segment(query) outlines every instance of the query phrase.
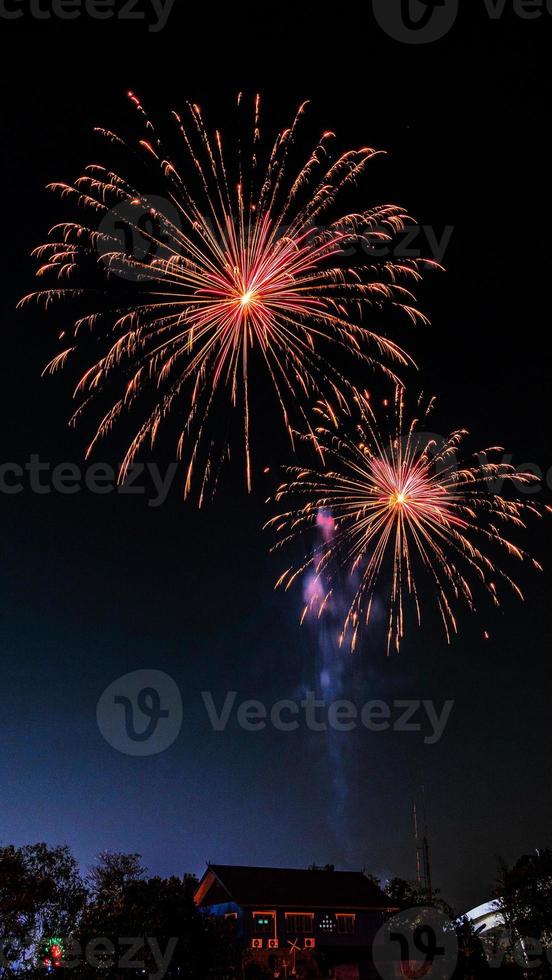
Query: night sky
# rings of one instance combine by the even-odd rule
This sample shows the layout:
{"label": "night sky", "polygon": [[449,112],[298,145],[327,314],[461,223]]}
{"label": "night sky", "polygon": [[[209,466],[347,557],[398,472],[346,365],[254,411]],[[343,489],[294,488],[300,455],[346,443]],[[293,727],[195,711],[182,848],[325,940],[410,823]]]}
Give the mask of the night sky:
{"label": "night sky", "polygon": [[[355,700],[417,698],[456,702],[445,734],[436,746],[408,733],[342,735],[338,748],[345,780],[335,785],[324,734],[244,733],[233,720],[225,733],[212,732],[199,692],[210,690],[218,705],[227,690],[270,703],[313,687],[316,670],[316,634],[298,625],[301,595],[272,591],[283,560],[269,553],[270,537],[261,532],[272,475],[288,451],[272,435],[267,411],[266,440],[256,466],[254,494],[247,496],[238,463],[213,503],[198,513],[177,482],[167,502],[155,510],[143,497],[22,493],[1,496],[0,649],[2,698],[0,842],[68,842],[85,867],[101,849],[139,851],[153,873],[201,872],[206,861],[303,867],[313,862],[412,878],[415,862],[411,809],[424,783],[435,883],[460,911],[488,898],[498,853],[510,860],[550,839],[550,590],[552,566],[550,523],[545,519],[526,536],[527,547],[546,565],[543,575],[518,570],[527,601],[460,615],[460,635],[449,648],[432,616],[421,631],[413,624],[399,655],[387,659],[380,638],[368,639],[344,672],[344,694]],[[15,313],[16,300],[34,286],[30,251],[65,210],[44,188],[48,181],[73,179],[88,161],[110,156],[90,130],[97,124],[133,131],[124,93],[136,90],[157,120],[189,99],[200,103],[212,124],[224,126],[237,90],[263,95],[265,131],[282,127],[303,98],[313,99],[312,124],[337,131],[339,148],[370,144],[390,151],[358,193],[362,205],[398,200],[424,225],[455,228],[442,273],[427,276],[421,304],[433,323],[403,338],[420,363],[420,386],[439,395],[438,424],[470,428],[474,447],[504,444],[516,462],[552,467],[549,429],[551,209],[549,138],[551,16],[525,21],[510,13],[492,21],[474,0],[445,40],[415,47],[390,40],[372,18],[369,3],[322,9],[319,4],[234,6],[226,12],[177,0],[166,29],[152,34],[143,23],[32,20],[2,21],[2,306],[1,461],[25,464],[34,453],[46,462],[82,462],[86,434],[68,428],[73,377],[69,373],[43,379],[40,371],[57,350],[56,318],[33,309]],[[183,692],[184,718],[179,738],[165,753],[132,759],[104,742],[96,723],[96,704],[104,689],[119,676],[142,667],[167,671]],[[123,432],[110,443],[113,458],[125,447]]]}

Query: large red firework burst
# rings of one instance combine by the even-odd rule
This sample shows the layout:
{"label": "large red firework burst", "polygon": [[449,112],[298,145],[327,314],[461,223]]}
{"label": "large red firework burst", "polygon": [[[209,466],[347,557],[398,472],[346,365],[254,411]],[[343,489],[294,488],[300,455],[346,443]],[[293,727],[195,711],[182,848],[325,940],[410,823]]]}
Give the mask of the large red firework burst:
{"label": "large red firework burst", "polygon": [[[120,473],[123,480],[140,450],[154,441],[169,414],[179,415],[178,452],[186,467],[185,493],[189,494],[198,465],[201,502],[229,448],[228,423],[237,415],[245,450],[247,486],[251,486],[250,431],[253,417],[250,401],[250,375],[264,367],[290,438],[296,425],[309,428],[308,405],[313,396],[331,396],[338,405],[349,395],[349,385],[335,365],[349,356],[392,373],[409,359],[384,333],[383,318],[396,308],[414,322],[426,319],[417,311],[413,288],[421,278],[422,260],[393,258],[392,242],[410,219],[399,206],[386,205],[344,214],[340,209],[341,194],[355,187],[378,152],[368,147],[333,155],[333,133],[325,132],[301,167],[290,163],[297,151],[296,133],[305,105],[300,107],[291,126],[279,134],[264,155],[260,131],[260,103],[256,98],[246,136],[239,136],[229,163],[220,132],[208,133],[198,106],[188,105],[186,120],[174,111],[184,159],[178,165],[168,158],[156,130],[137,97],[129,94],[146,130],[135,148],[110,131],[100,130],[121,151],[131,150],[162,181],[164,201],[154,200],[114,170],[94,163],[73,184],[50,185],[94,216],[90,224],[69,220],[53,227],[49,242],[37,249],[40,277],[53,276],[56,282],[24,298],[45,302],[70,299],[80,314],[61,335],[64,346],[48,367],[53,371],[73,359],[86,364],[75,393],[80,402],[72,421],[96,404],[101,417],[88,448],[88,454],[126,412],[134,422],[134,434],[126,450]],[[132,243],[137,233],[148,246],[147,255],[137,255]],[[122,213],[131,237],[117,234],[115,218]],[[374,246],[388,244],[387,258],[375,258]]]}

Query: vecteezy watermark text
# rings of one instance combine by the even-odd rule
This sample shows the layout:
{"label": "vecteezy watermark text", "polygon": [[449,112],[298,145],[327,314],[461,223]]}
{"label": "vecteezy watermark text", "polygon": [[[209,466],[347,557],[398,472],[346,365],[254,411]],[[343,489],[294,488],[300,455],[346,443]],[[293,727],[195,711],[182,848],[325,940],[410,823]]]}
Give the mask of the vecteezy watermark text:
{"label": "vecteezy watermark text", "polygon": [[[178,937],[172,937],[164,942],[165,949],[156,937],[119,937],[114,941],[108,937],[96,936],[85,943],[81,943],[70,936],[62,940],[63,950],[63,960],[59,963],[63,970],[77,970],[85,964],[100,972],[116,969],[120,971],[128,970],[139,971],[150,980],[161,980],[166,975],[179,943]],[[0,968],[11,966],[1,946],[0,949]],[[29,935],[27,939],[29,950],[35,945],[36,937]]]}
{"label": "vecteezy watermark text", "polygon": [[[440,742],[451,715],[455,701],[447,700],[438,705],[430,699],[396,699],[390,702],[374,699],[360,705],[345,699],[327,700],[320,698],[312,691],[306,691],[301,699],[283,698],[270,704],[254,699],[240,699],[237,691],[228,691],[219,699],[210,691],[202,691],[201,697],[212,731],[223,733],[232,725],[250,733],[260,733],[270,730],[287,734],[305,730],[316,733],[345,733],[360,729],[373,733],[417,734],[427,746]],[[110,683],[99,698],[96,711],[98,727],[105,740],[118,751],[132,756],[145,756],[158,754],[171,746],[179,735],[183,720],[182,698],[177,684],[167,673],[154,669],[142,669],[122,676]]]}
{"label": "vecteezy watermark text", "polygon": [[112,493],[145,496],[149,507],[155,508],[165,504],[179,468],[178,462],[171,462],[164,471],[155,463],[135,462],[128,470],[123,480],[119,480],[117,470],[108,463],[96,462],[82,468],[77,463],[63,462],[54,465],[41,459],[38,454],[32,454],[24,464],[9,462],[0,463],[0,494],[11,496],[21,494],[27,490],[38,495],[73,495],[85,491],[94,494],[103,495]]}
{"label": "vecteezy watermark text", "polygon": [[114,19],[123,22],[138,22],[145,23],[149,32],[156,33],[164,29],[176,0],[0,0],[0,19],[16,21],[27,16],[38,21],[73,21],[83,17],[98,21],[106,21]]}
{"label": "vecteezy watermark text", "polygon": [[544,967],[552,965],[552,948],[539,940],[525,936],[521,937],[517,936],[513,937],[510,931],[505,926],[495,928],[491,936],[481,936],[480,940],[489,969],[501,969],[504,964],[513,961],[516,966],[524,970],[542,969]]}
{"label": "vecteezy watermark text", "polygon": [[[70,496],[84,492],[100,495],[115,494],[126,496],[141,496],[146,498],[148,507],[157,508],[165,503],[178,476],[180,465],[178,461],[173,461],[163,468],[154,462],[135,462],[128,469],[121,480],[117,468],[106,462],[92,462],[84,466],[69,461],[54,463],[43,460],[39,454],[31,454],[25,462],[0,462],[0,496],[15,496],[28,492],[42,496],[55,495]],[[535,497],[546,489],[552,490],[552,466],[546,470],[537,464],[528,462],[514,466],[512,454],[504,453],[499,462],[513,467],[513,474],[510,481],[519,495]],[[444,446],[447,440],[437,433],[420,433],[415,433],[409,440],[424,446],[432,442],[435,454]],[[506,482],[504,476],[490,474],[482,482],[489,494],[500,494]],[[450,470],[452,457],[448,456],[437,464],[436,469]],[[475,454],[482,466],[486,463],[486,455]],[[528,473],[534,478],[529,482],[523,477]]]}
{"label": "vecteezy watermark text", "polygon": [[416,733],[422,735],[424,743],[428,745],[436,744],[442,736],[454,706],[454,701],[446,700],[439,709],[432,700],[398,699],[388,703],[382,700],[371,700],[361,705],[345,699],[330,701],[318,698],[314,692],[308,691],[300,701],[292,699],[281,699],[269,706],[259,700],[251,699],[238,702],[238,691],[227,691],[223,702],[217,706],[211,692],[203,691],[202,698],[213,731],[224,732],[234,716],[237,725],[243,730],[249,732],[262,732],[269,728],[279,732],[290,733],[303,729],[318,733],[335,732],[349,732],[362,728],[373,733],[392,731],[396,733]]}
{"label": "vecteezy watermark text", "polygon": [[[176,257],[185,255],[185,250],[179,238],[185,230],[182,217],[172,202],[152,193],[134,200],[120,202],[103,216],[95,243],[98,252],[111,274],[127,280],[142,282],[159,277],[158,261],[174,261]],[[371,223],[334,241],[335,254],[342,258],[363,255],[373,260],[430,260],[442,265],[456,229],[451,225],[434,226],[406,220],[401,228]],[[323,240],[328,231],[328,227],[313,224],[303,239],[303,246],[309,238],[314,242]],[[206,217],[202,222],[212,240],[224,245],[215,223]],[[280,225],[274,235],[275,241],[286,238],[290,232],[290,226]]]}

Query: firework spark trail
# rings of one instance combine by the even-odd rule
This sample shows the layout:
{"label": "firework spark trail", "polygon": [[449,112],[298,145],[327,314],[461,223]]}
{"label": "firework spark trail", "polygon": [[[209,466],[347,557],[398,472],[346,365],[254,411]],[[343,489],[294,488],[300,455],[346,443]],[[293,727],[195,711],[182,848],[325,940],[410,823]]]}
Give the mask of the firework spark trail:
{"label": "firework spark trail", "polygon": [[[526,514],[541,515],[535,503],[510,499],[493,490],[498,485],[525,487],[535,483],[535,474],[516,471],[512,465],[492,459],[501,447],[494,447],[476,455],[476,465],[457,462],[467,431],[458,429],[440,444],[423,428],[434,401],[419,405],[421,415],[406,423],[403,389],[396,389],[394,424],[387,433],[381,432],[367,396],[358,394],[352,412],[337,416],[326,402],[318,406],[321,423],[314,436],[326,462],[326,469],[288,468],[289,480],[278,489],[275,502],[290,500],[291,508],[271,518],[266,526],[278,531],[277,548],[315,528],[321,511],[332,513],[336,531],[316,550],[314,580],[318,602],[321,606],[331,594],[336,574],[356,575],[360,579],[343,620],[340,642],[355,649],[361,632],[371,619],[376,586],[383,588],[382,579],[390,573],[387,650],[399,649],[405,630],[406,598],[412,599],[419,625],[421,621],[421,579],[424,572],[435,596],[448,641],[458,629],[454,606],[462,598],[473,611],[475,602],[472,583],[478,583],[498,607],[500,603],[497,582],[507,585],[522,599],[520,587],[492,558],[493,549],[507,558],[528,559],[538,570],[542,567],[507,537],[508,529],[524,529]],[[288,588],[312,565],[312,552],[302,562],[284,571],[276,584]]]}
{"label": "firework spark trail", "polygon": [[[98,130],[121,151],[129,150],[165,187],[167,207],[154,203],[120,174],[94,163],[72,184],[56,183],[50,187],[95,217],[91,225],[69,220],[53,227],[49,241],[34,252],[41,263],[37,276],[54,278],[54,285],[30,294],[20,302],[37,299],[47,307],[60,299],[82,304],[85,311],[61,336],[66,346],[49,364],[51,372],[82,356],[88,365],[74,393],[80,401],[72,422],[103,399],[109,404],[88,447],[88,455],[124,413],[141,410],[141,420],[125,455],[120,474],[122,481],[143,445],[154,443],[168,415],[178,407],[183,416],[177,450],[186,465],[185,495],[190,493],[201,453],[199,503],[230,446],[220,434],[220,411],[237,410],[244,448],[247,485],[251,487],[250,428],[255,417],[250,404],[250,374],[264,367],[291,440],[295,424],[312,432],[305,409],[313,397],[330,397],[339,408],[350,391],[349,382],[332,366],[338,353],[392,374],[410,361],[402,349],[382,334],[381,317],[396,309],[413,322],[428,322],[417,309],[413,291],[425,266],[438,266],[434,261],[392,258],[395,236],[412,220],[396,205],[384,205],[353,213],[339,213],[339,196],[358,182],[378,152],[368,146],[331,158],[332,133],[326,131],[298,172],[291,162],[305,105],[300,106],[291,127],[278,134],[263,168],[259,98],[255,99],[252,136],[238,140],[237,160],[227,161],[220,132],[210,137],[198,105],[188,104],[188,120],[172,112],[185,158],[179,168],[168,158],[154,125],[136,96],[129,93],[146,133],[134,147],[109,130]],[[152,247],[142,260],[100,221],[124,206],[128,228]],[[389,245],[389,259],[375,259],[374,245]],[[153,230],[142,227],[145,213],[157,223]],[[355,261],[345,262],[345,252],[354,249]],[[238,113],[244,113],[244,101],[238,98]]]}

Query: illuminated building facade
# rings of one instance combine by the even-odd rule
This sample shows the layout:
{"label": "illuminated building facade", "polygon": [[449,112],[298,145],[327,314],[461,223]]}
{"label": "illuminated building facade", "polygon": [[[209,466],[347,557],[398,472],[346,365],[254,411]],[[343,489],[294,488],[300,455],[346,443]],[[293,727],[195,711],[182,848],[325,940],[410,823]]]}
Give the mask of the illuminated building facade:
{"label": "illuminated building facade", "polygon": [[245,962],[256,962],[276,977],[299,976],[332,976],[349,980],[371,976],[370,953],[373,939],[389,909],[389,902],[379,888],[361,872],[344,872],[332,870],[308,870],[209,865],[196,891],[195,902],[206,914],[224,918],[234,925],[236,939],[244,950]]}

